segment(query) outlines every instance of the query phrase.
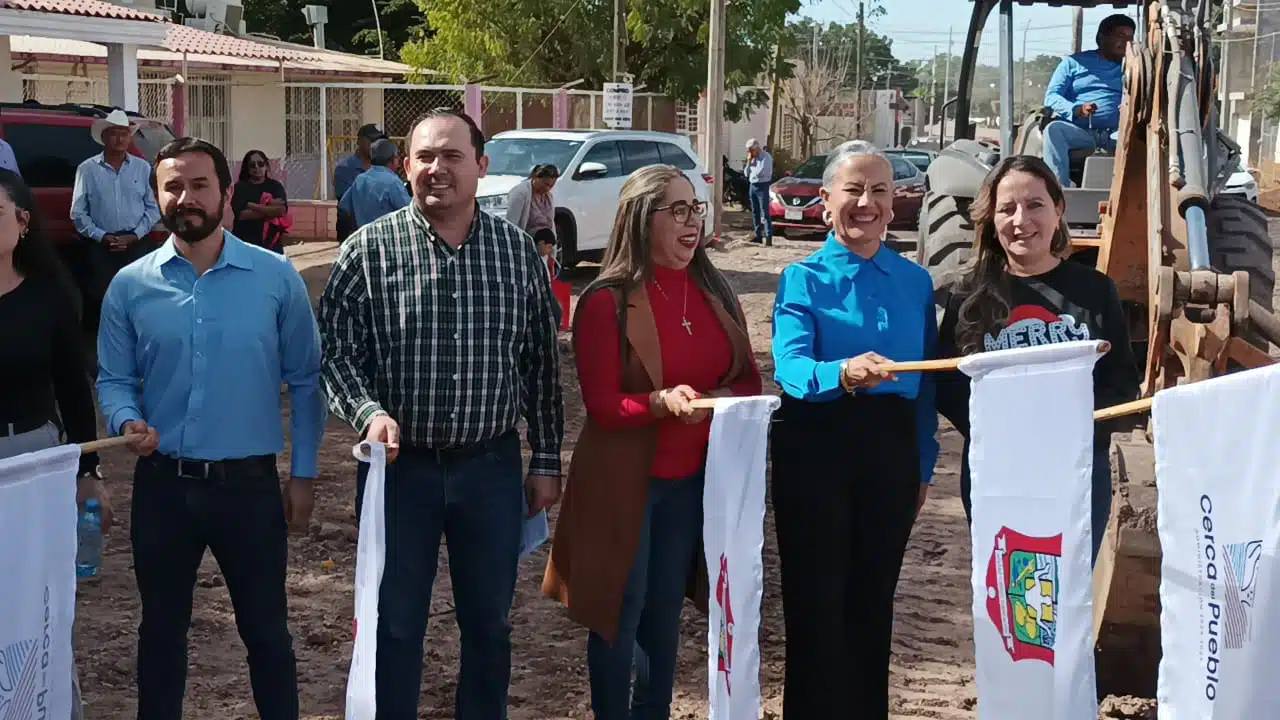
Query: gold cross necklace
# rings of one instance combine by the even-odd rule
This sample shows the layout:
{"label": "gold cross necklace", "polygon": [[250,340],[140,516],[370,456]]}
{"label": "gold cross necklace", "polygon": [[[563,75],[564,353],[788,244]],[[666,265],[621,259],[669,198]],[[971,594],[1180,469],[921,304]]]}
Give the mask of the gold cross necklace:
{"label": "gold cross necklace", "polygon": [[[687,276],[684,288],[684,292],[682,312],[682,319],[681,324],[688,335],[692,336],[692,324],[687,317],[687,303],[689,282]],[[653,280],[654,284],[669,304],[671,302],[670,298],[662,287],[658,280],[654,276]]]}

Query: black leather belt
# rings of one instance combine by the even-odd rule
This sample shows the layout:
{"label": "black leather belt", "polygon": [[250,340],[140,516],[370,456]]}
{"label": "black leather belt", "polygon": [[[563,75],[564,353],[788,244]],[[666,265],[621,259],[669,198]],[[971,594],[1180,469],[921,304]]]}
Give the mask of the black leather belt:
{"label": "black leather belt", "polygon": [[436,463],[441,465],[454,464],[474,459],[496,449],[516,435],[516,430],[512,429],[496,437],[480,442],[450,447],[430,447],[402,444],[400,454],[416,455],[433,459]]}
{"label": "black leather belt", "polygon": [[212,461],[188,458],[177,458],[159,453],[155,453],[145,458],[163,472],[171,472],[181,479],[204,481],[220,481],[230,475],[259,472],[269,468],[275,469],[275,455],[265,455]]}
{"label": "black leather belt", "polygon": [[0,422],[0,437],[9,437],[27,433],[39,429],[50,421],[46,418],[44,419],[31,419]]}

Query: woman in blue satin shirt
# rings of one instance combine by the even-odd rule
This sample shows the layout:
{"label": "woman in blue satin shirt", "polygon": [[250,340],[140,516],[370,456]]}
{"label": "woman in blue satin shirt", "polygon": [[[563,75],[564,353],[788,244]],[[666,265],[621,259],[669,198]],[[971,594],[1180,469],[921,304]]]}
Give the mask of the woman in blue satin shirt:
{"label": "woman in blue satin shirt", "polygon": [[779,549],[786,634],[785,715],[789,720],[838,717],[881,718],[888,717],[888,670],[895,590],[908,537],[926,493],[938,452],[932,386],[921,373],[895,375],[884,368],[886,362],[931,359],[938,332],[929,273],[882,243],[893,215],[894,175],[888,159],[869,142],[849,141],[832,152],[824,170],[821,194],[834,227],[820,250],[783,270],[775,300],[773,342],[776,380],[784,392],[772,439],[772,496]]}

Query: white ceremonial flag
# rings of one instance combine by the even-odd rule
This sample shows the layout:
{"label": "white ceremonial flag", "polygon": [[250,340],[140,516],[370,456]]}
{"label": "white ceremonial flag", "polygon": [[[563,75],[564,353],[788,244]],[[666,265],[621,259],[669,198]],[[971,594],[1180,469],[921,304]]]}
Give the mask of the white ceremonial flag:
{"label": "white ceremonial flag", "polygon": [[1280,366],[1271,366],[1161,391],[1155,395],[1153,410],[1157,489],[1157,527],[1162,551],[1160,592],[1162,653],[1157,684],[1158,717],[1162,720],[1236,720],[1280,717],[1280,604],[1280,581],[1276,561],[1280,527]]}
{"label": "white ceremonial flag", "polygon": [[759,679],[760,659],[758,635],[763,594],[763,551],[767,452],[770,418],[781,402],[775,395],[719,399],[713,413],[704,489],[704,547],[710,582],[708,649],[710,720],[758,720],[761,700]]}
{"label": "white ceremonial flag", "polygon": [[0,718],[19,720],[71,718],[73,677],[72,636],[76,596],[77,510],[76,495],[80,450],[77,445],[65,445],[0,460],[0,523],[5,539],[0,545]]}
{"label": "white ceremonial flag", "polygon": [[1078,720],[1097,717],[1092,631],[1091,482],[1094,422],[1093,370],[1102,342],[1077,341],[982,353],[963,359],[959,369],[972,378],[970,466],[972,480],[973,610],[979,720],[1008,720],[1027,717],[1029,707],[1040,720]]}
{"label": "white ceremonial flag", "polygon": [[378,608],[379,591],[385,564],[385,480],[386,458],[385,445],[375,442],[362,442],[354,446],[353,453],[357,460],[369,463],[359,522],[354,598],[353,649],[346,694],[345,720],[374,720],[376,713],[376,671]]}

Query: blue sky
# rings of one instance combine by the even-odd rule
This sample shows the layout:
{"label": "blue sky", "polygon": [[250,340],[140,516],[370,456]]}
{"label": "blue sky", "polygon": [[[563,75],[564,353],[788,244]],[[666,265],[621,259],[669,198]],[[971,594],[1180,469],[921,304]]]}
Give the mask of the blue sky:
{"label": "blue sky", "polygon": [[[939,52],[946,52],[949,29],[954,29],[956,54],[960,53],[972,6],[971,0],[881,0],[888,13],[870,24],[873,29],[892,38],[895,55],[900,61],[932,57],[935,43]],[[1070,52],[1072,8],[1046,6],[1028,7],[1014,5],[1014,54],[1020,55],[1025,31],[1028,57],[1040,54],[1064,55]],[[818,0],[804,3],[799,14],[820,22],[852,23],[856,21],[858,0]],[[1098,23],[1111,13],[1122,12],[1134,17],[1134,8],[1119,10],[1109,6],[1084,10],[1083,48],[1094,48],[1093,39]],[[981,45],[980,61],[994,65],[998,55],[998,12],[992,11]]]}

